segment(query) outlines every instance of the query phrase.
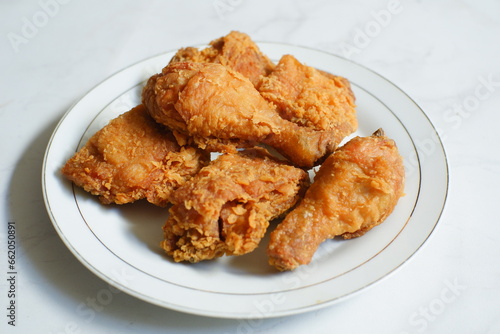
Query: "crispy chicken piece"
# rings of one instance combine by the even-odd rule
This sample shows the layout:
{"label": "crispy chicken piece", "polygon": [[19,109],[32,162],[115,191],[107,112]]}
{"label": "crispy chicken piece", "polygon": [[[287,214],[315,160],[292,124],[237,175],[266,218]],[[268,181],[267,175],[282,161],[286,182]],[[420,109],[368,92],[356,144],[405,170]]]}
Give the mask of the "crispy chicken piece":
{"label": "crispy chicken piece", "polygon": [[94,195],[97,195],[103,204],[124,204],[145,198],[150,202],[159,206],[165,206],[172,191],[201,169],[209,160],[209,154],[192,147],[180,147],[177,143],[170,130],[155,122],[148,114],[144,106],[140,105],[117,117],[91,137],[87,143],[64,165],[61,171],[63,175],[80,187]]}
{"label": "crispy chicken piece", "polygon": [[355,99],[348,80],[344,78],[319,71],[312,67],[304,65],[291,55],[284,55],[280,60],[274,71],[268,76],[263,78],[258,88],[263,97],[277,106],[280,115],[284,118],[300,125],[309,127],[319,130],[329,130],[337,132],[339,136],[344,137],[354,132],[357,128],[357,122],[355,106]]}
{"label": "crispy chicken piece", "polygon": [[324,240],[340,235],[346,239],[361,236],[375,226],[383,222],[392,211],[403,193],[404,183],[404,165],[393,140],[387,138],[380,129],[370,137],[355,137],[326,159],[316,175],[302,202],[292,211],[285,218],[271,234],[268,249],[269,263],[280,270],[292,270],[300,265],[309,263],[316,250]]}
{"label": "crispy chicken piece", "polygon": [[261,76],[266,76],[274,69],[275,65],[266,55],[261,52],[259,48],[251,39],[248,35],[237,31],[232,31],[227,35],[211,42],[209,47],[201,50],[194,47],[181,48],[174,56],[171,60],[171,63],[176,62],[202,62],[217,63],[226,66],[248,78],[255,86],[259,83]]}
{"label": "crispy chicken piece", "polygon": [[263,149],[255,148],[233,154],[225,154],[221,155],[175,192],[171,198],[173,205],[170,209],[170,215],[163,229],[165,239],[160,245],[177,262],[183,261],[196,262],[215,258],[224,255],[240,255],[250,252],[256,248],[265,233],[270,221],[282,215],[296,203],[309,184],[308,174],[303,170],[289,165],[272,157]]}
{"label": "crispy chicken piece", "polygon": [[246,77],[219,64],[178,62],[168,65],[162,72],[150,78],[143,91],[143,102],[147,107],[152,117],[158,122],[164,124],[174,130],[177,139],[182,143],[192,140],[200,147],[211,151],[234,152],[237,147],[251,147],[259,143],[268,144],[299,167],[311,167],[322,158],[333,151],[345,136],[333,130],[317,130],[313,128],[299,125],[281,117],[274,106],[264,99]]}

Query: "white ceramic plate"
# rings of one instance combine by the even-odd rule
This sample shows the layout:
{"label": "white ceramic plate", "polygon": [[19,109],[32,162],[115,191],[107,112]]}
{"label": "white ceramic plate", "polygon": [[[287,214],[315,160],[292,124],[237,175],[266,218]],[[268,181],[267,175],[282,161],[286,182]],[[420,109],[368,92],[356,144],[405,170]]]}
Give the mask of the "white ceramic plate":
{"label": "white ceramic plate", "polygon": [[432,125],[422,110],[403,92],[387,80],[362,66],[330,54],[301,47],[271,43],[260,43],[261,50],[275,60],[286,54],[292,54],[304,63],[350,79],[357,99],[359,127],[356,135],[367,136],[382,126],[388,136],[396,141],[406,165],[406,196],[401,199],[392,215],[384,223],[358,239],[325,241],[317,252],[311,264],[290,272],[279,273],[267,264],[265,251],[267,240],[254,252],[240,257],[225,257],[214,261],[191,264],[175,263],[165,256],[159,246],[162,236],[162,226],[168,215],[168,211],[142,202],[121,206],[103,206],[93,197],[75,187],[60,175],[60,168],[86,141],[89,137],[113,118],[140,103],[140,93],[145,80],[165,66],[174,52],[162,54],[133,65],[110,77],[88,93],[67,112],[58,125],[48,145],[44,162],[42,180],[46,207],[53,223],[62,240],[84,265],[109,284],[143,300],[168,308],[189,313],[214,317],[255,319],[295,314],[324,307],[362,290],[385,277],[403,264],[422,246],[434,229],[442,212],[447,195],[448,181],[447,163],[442,144]]}

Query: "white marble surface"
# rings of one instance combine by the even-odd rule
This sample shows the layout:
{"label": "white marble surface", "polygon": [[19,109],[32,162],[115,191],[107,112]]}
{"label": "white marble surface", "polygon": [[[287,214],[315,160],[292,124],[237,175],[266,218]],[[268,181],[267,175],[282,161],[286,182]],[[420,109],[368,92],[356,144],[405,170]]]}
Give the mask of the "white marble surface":
{"label": "white marble surface", "polygon": [[[173,1],[22,0],[0,2],[0,62],[2,66],[0,81],[0,187],[0,224],[0,260],[2,272],[0,283],[1,333],[382,333],[500,333],[500,221],[496,210],[499,206],[500,160],[498,152],[500,115],[500,3],[496,0],[432,0],[278,1],[209,0]],[[91,302],[107,285],[88,270],[69,252],[56,233],[45,210],[40,183],[41,165],[47,142],[57,123],[68,108],[95,85],[122,68],[153,55],[183,46],[204,43],[231,31],[239,30],[250,34],[255,41],[281,42],[305,46],[345,56],[381,74],[400,87],[421,106],[441,134],[449,162],[450,184],[446,209],[429,242],[397,272],[364,292],[331,307],[300,315],[249,322],[192,316],[154,306],[122,293],[115,294],[111,303],[93,308],[96,312],[83,314],[80,305]],[[17,259],[18,273],[16,327],[8,325],[7,224],[16,221]]]}

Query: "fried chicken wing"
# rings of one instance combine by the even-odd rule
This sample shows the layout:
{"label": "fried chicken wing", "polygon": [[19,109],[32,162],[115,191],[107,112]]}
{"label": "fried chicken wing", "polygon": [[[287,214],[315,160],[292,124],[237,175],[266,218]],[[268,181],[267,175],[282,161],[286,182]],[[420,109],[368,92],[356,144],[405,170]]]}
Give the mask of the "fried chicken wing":
{"label": "fried chicken wing", "polygon": [[404,183],[404,166],[394,141],[388,138],[380,130],[370,137],[357,137],[352,139],[325,160],[315,177],[313,183],[298,206],[290,212],[271,234],[268,248],[269,262],[279,270],[292,270],[300,265],[309,263],[316,250],[324,240],[338,236],[348,239],[362,235],[375,226],[383,222],[392,211],[403,193]]}
{"label": "fried chicken wing", "polygon": [[165,239],[160,245],[177,262],[183,261],[196,262],[215,258],[224,255],[242,255],[255,249],[264,235],[271,220],[283,214],[295,204],[310,181],[305,171],[272,158],[265,150],[256,148],[239,152],[235,154],[225,154],[221,155],[175,192],[171,198],[173,205],[170,209],[170,215],[163,228]]}
{"label": "fried chicken wing", "polygon": [[209,160],[209,154],[192,147],[180,147],[177,143],[170,130],[156,123],[148,114],[144,106],[140,105],[112,120],[94,135],[89,140],[75,155],[66,162],[61,171],[63,175],[88,192],[98,196],[103,205],[112,203],[123,204],[145,198],[150,202],[159,206],[165,206],[172,191],[201,169]]}
{"label": "fried chicken wing", "polygon": [[281,117],[273,104],[267,102],[259,93],[249,80],[237,72],[219,64],[207,63],[191,63],[181,62],[168,65],[161,73],[150,78],[143,91],[143,102],[157,122],[164,124],[174,130],[178,139],[182,142],[192,140],[200,147],[211,151],[234,152],[236,147],[251,147],[259,143],[270,145],[296,165],[304,167],[311,167],[327,154],[331,153],[344,138],[344,134],[330,130],[317,130],[313,128],[299,125]]}
{"label": "fried chicken wing", "polygon": [[261,52],[259,48],[251,39],[248,35],[237,31],[232,31],[227,35],[210,42],[210,46],[204,49],[200,50],[194,47],[183,48],[178,51],[171,60],[171,63],[176,62],[202,62],[217,63],[225,66],[241,74],[247,78],[256,86],[259,82],[261,77],[267,75],[274,69],[275,65],[266,55]]}
{"label": "fried chicken wing", "polygon": [[274,71],[268,76],[263,78],[258,88],[263,97],[277,106],[280,115],[284,118],[302,126],[307,126],[319,130],[329,130],[338,132],[340,136],[344,137],[354,132],[357,128],[357,122],[354,96],[347,79],[321,72],[312,67],[304,65],[291,55],[284,55],[280,60]]}

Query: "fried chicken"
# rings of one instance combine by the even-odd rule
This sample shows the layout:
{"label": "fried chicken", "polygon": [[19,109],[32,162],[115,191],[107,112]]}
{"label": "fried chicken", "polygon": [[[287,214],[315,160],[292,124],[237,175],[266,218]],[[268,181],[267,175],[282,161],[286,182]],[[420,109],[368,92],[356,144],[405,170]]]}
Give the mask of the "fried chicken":
{"label": "fried chicken", "polygon": [[268,76],[263,78],[258,88],[263,97],[277,106],[280,115],[284,118],[300,125],[310,127],[316,130],[328,130],[338,132],[340,137],[344,137],[354,132],[357,128],[357,122],[355,106],[355,99],[348,80],[344,78],[319,71],[312,67],[304,65],[291,55],[284,55],[280,60],[274,71]]}
{"label": "fried chicken", "polygon": [[190,177],[200,170],[209,160],[209,154],[189,146],[182,147],[178,145],[170,130],[155,122],[148,114],[144,106],[140,105],[114,119],[90,138],[88,142],[64,165],[61,171],[63,175],[80,187],[94,195],[97,195],[103,204],[115,203],[120,204],[130,203],[143,198],[158,206],[165,206],[172,191],[181,185]]}
{"label": "fried chicken", "polygon": [[142,100],[155,120],[171,128],[179,141],[183,143],[192,140],[200,147],[211,151],[234,152],[237,147],[251,147],[259,143],[268,144],[299,167],[311,167],[334,150],[344,137],[344,133],[329,130],[317,130],[311,127],[299,125],[281,117],[274,106],[263,98],[249,80],[239,73],[219,64],[180,62],[168,65],[160,73],[150,78],[143,90]]}
{"label": "fried chicken", "polygon": [[202,62],[217,63],[227,67],[241,74],[247,78],[255,85],[259,83],[261,76],[266,76],[274,69],[275,65],[266,55],[261,52],[259,48],[251,39],[248,35],[237,31],[232,31],[227,35],[210,42],[210,46],[204,49],[200,50],[194,47],[181,48],[174,56],[171,60],[171,63],[176,62]]}
{"label": "fried chicken", "polygon": [[362,235],[375,226],[383,222],[392,211],[403,193],[404,183],[404,166],[394,141],[387,138],[380,129],[370,137],[355,137],[326,159],[315,176],[313,183],[298,206],[290,212],[271,234],[268,249],[269,263],[280,270],[292,270],[300,265],[309,263],[316,250],[324,240],[338,236],[348,239]]}
{"label": "fried chicken", "polygon": [[[339,149],[340,143],[357,129],[355,97],[347,79],[305,65],[291,55],[283,55],[276,66],[246,34],[233,31],[227,35],[212,41],[207,48],[188,47],[180,49],[161,72],[150,77],[142,91],[142,104],[117,117],[92,136],[84,146],[66,162],[61,171],[64,176],[86,191],[97,196],[103,204],[123,204],[142,199],[161,207],[171,204],[168,218],[163,227],[163,240],[159,246],[176,262],[186,261],[193,263],[220,257],[246,254],[258,247],[272,220],[284,218],[270,234],[270,242],[267,248],[269,263],[280,271],[291,270],[310,262],[319,245],[327,239],[339,236],[345,239],[359,237],[383,221],[390,215],[403,193],[404,183],[404,167],[396,145],[379,130],[369,137],[355,137]],[[312,186],[306,169],[321,164]],[[222,152],[211,162],[210,152]]]}
{"label": "fried chicken", "polygon": [[196,262],[211,259],[225,255],[240,255],[250,252],[256,248],[267,229],[270,221],[282,215],[296,203],[309,183],[308,174],[303,170],[289,165],[270,156],[265,150],[256,148],[232,154],[221,155],[175,192],[171,197],[173,205],[170,209],[170,215],[163,229],[165,239],[160,245],[177,262],[183,261]]}

